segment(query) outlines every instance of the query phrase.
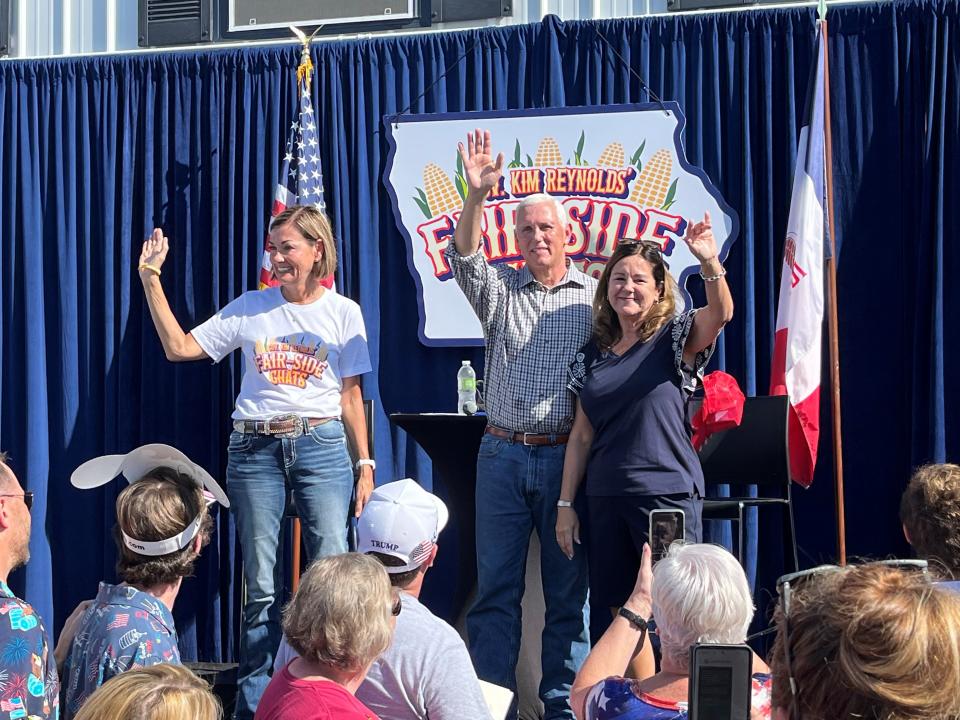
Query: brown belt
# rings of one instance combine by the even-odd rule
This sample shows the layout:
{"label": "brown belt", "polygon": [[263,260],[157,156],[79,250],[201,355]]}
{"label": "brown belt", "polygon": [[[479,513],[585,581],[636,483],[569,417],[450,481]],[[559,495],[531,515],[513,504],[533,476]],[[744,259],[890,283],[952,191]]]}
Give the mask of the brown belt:
{"label": "brown belt", "polygon": [[287,438],[295,438],[307,433],[310,429],[335,419],[334,417],[310,418],[290,414],[277,416],[264,420],[234,420],[233,425],[234,430],[240,433],[266,435]]}
{"label": "brown belt", "polygon": [[552,446],[564,444],[568,441],[569,433],[546,434],[515,432],[499,428],[495,426],[487,425],[485,432],[494,436],[500,438],[516,443],[520,443],[531,446]]}

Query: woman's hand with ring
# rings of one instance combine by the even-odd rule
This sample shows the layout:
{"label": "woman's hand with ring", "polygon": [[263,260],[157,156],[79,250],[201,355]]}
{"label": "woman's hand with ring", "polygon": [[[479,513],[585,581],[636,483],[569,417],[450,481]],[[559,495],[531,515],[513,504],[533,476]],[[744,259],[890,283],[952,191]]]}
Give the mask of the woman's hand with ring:
{"label": "woman's hand with ring", "polygon": [[561,549],[568,558],[572,560],[574,555],[574,543],[580,545],[579,527],[580,527],[578,515],[572,507],[557,507],[556,535],[557,541]]}

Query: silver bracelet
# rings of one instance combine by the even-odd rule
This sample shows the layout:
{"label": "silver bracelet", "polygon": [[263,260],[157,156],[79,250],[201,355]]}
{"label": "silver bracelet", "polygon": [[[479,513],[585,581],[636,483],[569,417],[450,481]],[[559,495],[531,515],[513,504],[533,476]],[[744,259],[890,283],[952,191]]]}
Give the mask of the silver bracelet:
{"label": "silver bracelet", "polygon": [[704,282],[715,282],[721,279],[727,274],[725,268],[721,268],[720,272],[718,274],[711,276],[707,276],[703,274],[702,268],[699,272],[700,277],[702,278]]}

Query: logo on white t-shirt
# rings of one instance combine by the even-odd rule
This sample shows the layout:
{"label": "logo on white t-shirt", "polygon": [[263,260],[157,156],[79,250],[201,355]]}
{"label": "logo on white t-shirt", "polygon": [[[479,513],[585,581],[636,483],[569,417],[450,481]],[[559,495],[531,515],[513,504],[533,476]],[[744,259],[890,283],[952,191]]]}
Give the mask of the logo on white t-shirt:
{"label": "logo on white t-shirt", "polygon": [[317,335],[301,334],[294,338],[288,336],[255,342],[253,358],[257,370],[269,382],[275,385],[284,385],[305,388],[310,377],[320,379],[327,368],[328,346]]}

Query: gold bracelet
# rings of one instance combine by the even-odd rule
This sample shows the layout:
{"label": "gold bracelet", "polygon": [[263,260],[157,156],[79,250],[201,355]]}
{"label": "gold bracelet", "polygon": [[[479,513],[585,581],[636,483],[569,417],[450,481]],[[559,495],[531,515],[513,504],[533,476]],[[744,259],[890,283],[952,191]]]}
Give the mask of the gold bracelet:
{"label": "gold bracelet", "polygon": [[138,272],[147,269],[153,272],[158,276],[160,276],[161,272],[160,268],[154,265],[147,263],[141,263],[138,268]]}

